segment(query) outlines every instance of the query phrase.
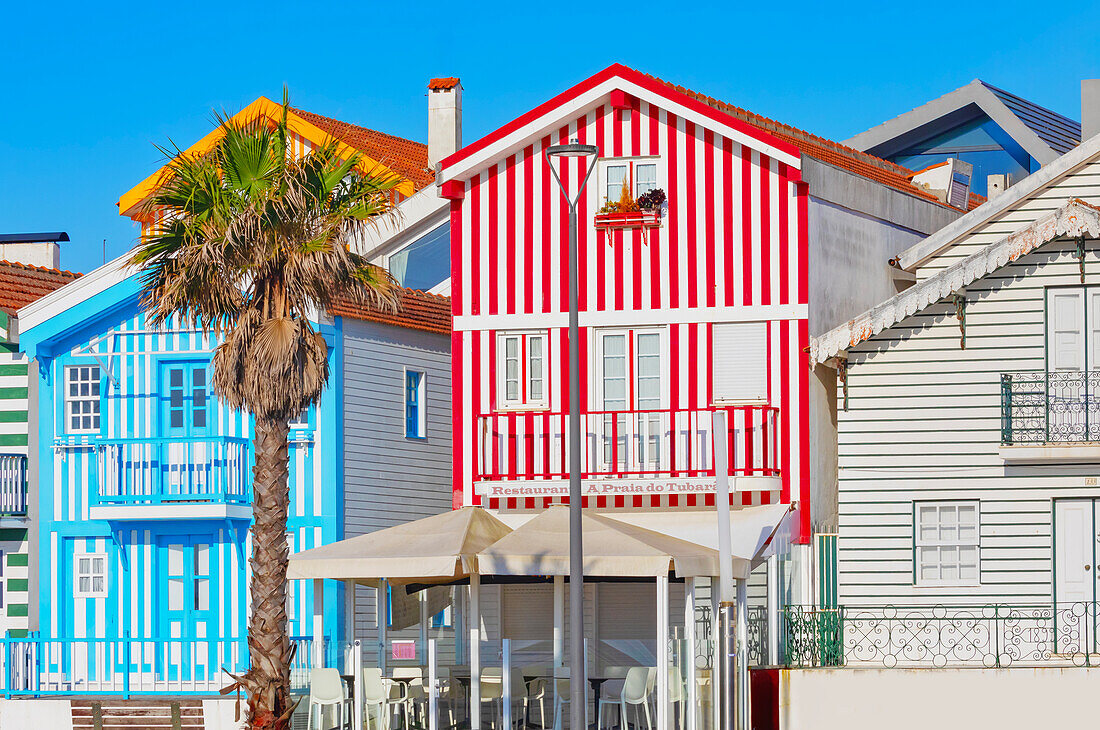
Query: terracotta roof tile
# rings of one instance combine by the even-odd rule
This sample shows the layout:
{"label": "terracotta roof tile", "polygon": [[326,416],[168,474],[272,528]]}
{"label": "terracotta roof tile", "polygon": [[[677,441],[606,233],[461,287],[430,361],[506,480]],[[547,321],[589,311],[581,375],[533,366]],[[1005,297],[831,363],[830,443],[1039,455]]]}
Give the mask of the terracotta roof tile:
{"label": "terracotta roof tile", "polygon": [[427,145],[320,115],[300,109],[292,108],[293,113],[328,134],[369,156],[411,181],[418,190],[434,181],[434,171],[429,167]]}
{"label": "terracotta roof tile", "polygon": [[459,85],[460,81],[459,77],[444,77],[440,78],[434,78],[429,81],[428,90],[447,89],[453,88]]}
{"label": "terracotta roof tile", "polygon": [[415,289],[400,288],[399,293],[399,306],[397,311],[393,312],[357,303],[345,298],[338,301],[330,310],[330,314],[414,329],[443,334],[451,334],[451,301],[449,297],[436,295]]}
{"label": "terracotta roof tile", "polygon": [[[929,200],[945,207],[952,207],[941,202],[932,194],[913,184],[909,179],[913,171],[896,164],[791,126],[787,125],[647,74],[651,78],[670,87],[675,90],[769,133],[782,140],[797,147],[803,154],[839,168],[912,195]],[[970,202],[970,210],[980,204],[972,194]]]}
{"label": "terracotta roof tile", "polygon": [[14,316],[18,309],[29,304],[80,277],[79,273],[0,260],[0,310]]}

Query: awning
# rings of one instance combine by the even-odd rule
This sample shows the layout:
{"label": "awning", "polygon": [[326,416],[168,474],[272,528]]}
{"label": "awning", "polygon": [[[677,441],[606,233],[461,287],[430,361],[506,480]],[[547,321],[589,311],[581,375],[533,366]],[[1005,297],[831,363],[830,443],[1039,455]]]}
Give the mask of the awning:
{"label": "awning", "polygon": [[[792,510],[791,504],[773,504],[732,509],[730,514],[732,554],[735,558],[734,577],[739,579],[746,578],[751,570],[773,552],[777,534],[782,532],[785,519]],[[616,520],[715,550],[718,546],[717,512],[713,509],[702,511],[686,511],[666,512],[648,511],[626,512],[614,515]],[[736,558],[748,561],[740,567]]]}
{"label": "awning", "polygon": [[381,579],[387,579],[392,583],[439,583],[466,577],[473,566],[474,555],[509,534],[510,528],[482,508],[466,507],[450,511],[290,555],[288,577],[294,579],[322,579],[352,580],[372,584]]}
{"label": "awning", "polygon": [[[589,576],[616,577],[653,577],[667,574],[671,568],[681,577],[717,575],[718,551],[667,534],[629,524],[607,516],[585,511],[582,516],[583,573]],[[478,554],[478,571],[483,575],[537,576],[569,575],[569,508],[563,504],[548,508]],[[747,575],[748,562],[743,567]]]}

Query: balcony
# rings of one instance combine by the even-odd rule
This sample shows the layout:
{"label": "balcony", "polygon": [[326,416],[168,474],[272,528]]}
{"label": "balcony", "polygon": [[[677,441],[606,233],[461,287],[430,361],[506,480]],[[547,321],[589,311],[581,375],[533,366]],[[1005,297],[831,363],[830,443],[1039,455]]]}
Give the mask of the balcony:
{"label": "balcony", "polygon": [[1100,371],[1032,371],[1001,374],[1001,453],[1007,461],[1046,461],[1092,459],[1100,460]]}
{"label": "balcony", "polygon": [[250,452],[248,439],[232,437],[168,437],[137,439],[106,439],[95,443],[98,483],[91,500],[91,518],[96,519],[246,519],[251,516],[250,497]]}
{"label": "balcony", "polygon": [[[713,458],[712,410],[694,410],[597,411],[581,414],[582,450],[581,459],[582,489],[586,496],[645,496],[714,493],[715,473]],[[569,415],[557,411],[496,412],[476,418],[475,431],[478,439],[474,478],[476,492],[487,497],[567,497],[569,464],[566,442]],[[728,408],[727,445],[733,490],[777,490],[781,487],[778,409],[770,406],[740,406]]]}
{"label": "balcony", "polygon": [[10,454],[0,454],[0,520],[6,517],[22,517],[26,515],[27,509],[27,459],[26,455]]}

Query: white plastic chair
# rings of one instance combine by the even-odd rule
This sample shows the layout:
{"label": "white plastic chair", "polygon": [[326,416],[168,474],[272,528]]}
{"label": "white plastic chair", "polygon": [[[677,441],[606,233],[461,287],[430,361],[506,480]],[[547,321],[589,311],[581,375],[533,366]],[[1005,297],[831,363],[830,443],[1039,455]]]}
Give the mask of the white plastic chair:
{"label": "white plastic chair", "polygon": [[[685,697],[683,681],[678,668],[671,666],[668,669],[668,690],[669,700],[672,710],[672,716],[671,718],[673,730],[677,729],[684,725],[685,719]],[[675,707],[680,704],[679,708]]]}
{"label": "white plastic chair", "polygon": [[547,730],[546,719],[546,708],[548,699],[552,704],[553,692],[553,686],[550,679],[542,678],[537,678],[526,684],[527,694],[525,700],[524,715],[525,725],[528,714],[528,709],[531,704],[537,705],[539,713],[539,729]]}
{"label": "white plastic chair", "polygon": [[601,730],[605,727],[604,720],[604,708],[618,707],[619,713],[619,725],[624,730],[628,729],[628,706],[635,706],[636,725],[640,726],[639,704],[644,712],[648,730],[652,730],[652,721],[648,703],[651,689],[651,677],[655,677],[655,669],[643,667],[632,667],[627,672],[619,698],[601,698],[597,712],[597,724]]}
{"label": "white plastic chair", "polygon": [[338,724],[332,726],[338,730],[342,729],[346,723],[347,694],[338,670],[331,668],[315,668],[310,671],[309,689],[309,699],[307,723],[307,730],[312,730],[314,710],[318,711],[318,726],[319,730],[324,722],[324,713],[326,708],[337,708]]}
{"label": "white plastic chair", "polygon": [[403,685],[406,706],[406,726],[410,726],[407,721],[410,716],[418,721],[423,727],[427,727],[426,717],[427,713],[427,695],[425,682],[422,667],[395,667],[391,673],[394,681]]}
{"label": "white plastic chair", "polygon": [[406,714],[406,726],[408,725],[407,700],[403,686],[383,677],[381,668],[373,667],[367,667],[362,669],[360,676],[366,714],[366,730],[370,730],[371,710],[375,709],[375,730],[388,730],[392,725],[392,715],[394,710],[404,710]]}

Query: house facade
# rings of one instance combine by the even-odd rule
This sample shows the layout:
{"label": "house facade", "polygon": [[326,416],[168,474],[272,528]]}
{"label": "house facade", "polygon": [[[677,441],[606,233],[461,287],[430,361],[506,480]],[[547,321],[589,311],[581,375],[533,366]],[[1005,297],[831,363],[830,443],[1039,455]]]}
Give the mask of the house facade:
{"label": "house facade", "polygon": [[[36,366],[31,374],[34,474],[34,644],[6,647],[37,663],[45,675],[28,673],[21,690],[109,692],[131,691],[140,676],[144,691],[165,691],[173,681],[191,682],[179,691],[212,691],[225,681],[220,669],[247,666],[253,419],[220,403],[210,384],[215,336],[179,319],[153,327],[142,310],[140,277],[124,256],[21,310],[19,348]],[[319,403],[290,424],[288,546],[294,552],[448,509],[450,502],[450,303],[448,298],[401,287],[396,313],[343,301],[313,319],[329,347],[330,381]],[[431,179],[425,146],[294,109],[290,124],[300,151],[331,136],[403,176],[395,200],[400,203]],[[319,597],[313,584],[291,583],[288,601],[291,637],[306,637],[315,612],[322,611],[333,657],[351,620],[373,623],[373,599],[360,602],[357,617],[345,616],[344,586],[326,582]],[[120,210],[144,226],[142,203],[155,187],[156,174],[121,198]],[[262,98],[238,114],[238,120],[269,119],[279,108]],[[209,136],[190,149],[201,153],[217,140]],[[102,647],[127,647],[128,660]]]}
{"label": "house facade", "polygon": [[[1057,662],[1084,664],[1096,651],[1100,490],[1097,486],[1097,425],[1094,380],[1097,267],[1097,240],[1100,235],[1100,139],[1093,138],[901,256],[916,274],[917,285],[812,341],[810,351],[819,368],[837,376],[839,456],[839,604],[852,631],[891,637],[891,642],[873,643],[845,633],[844,661],[1001,666]],[[909,642],[896,641],[905,625]]]}
{"label": "house facade", "polygon": [[1082,141],[1082,125],[1077,121],[976,78],[968,84],[850,138],[844,144],[879,156],[914,170],[920,170],[951,160],[963,162],[970,171],[972,189],[981,195],[993,197],[1072,149]]}
{"label": "house facade", "polygon": [[[567,416],[567,207],[545,156],[548,147],[575,140],[600,150],[578,207],[583,506],[644,525],[672,524],[714,511],[713,411],[728,413],[727,444],[737,510],[773,503],[797,504],[781,556],[760,567],[749,581],[751,609],[759,618],[756,647],[763,662],[778,649],[763,636],[780,602],[809,600],[816,587],[810,572],[813,533],[831,531],[835,514],[813,485],[835,479],[832,385],[810,371],[805,353],[811,337],[912,282],[887,263],[892,256],[961,216],[977,199],[955,208],[911,182],[910,170],[616,64],[444,159],[436,183],[450,210],[454,409],[454,506],[482,505],[515,526],[568,499],[564,440]],[[587,585],[586,625],[596,643],[650,639],[655,626],[653,585]],[[549,632],[552,588],[548,585],[487,587],[480,605],[488,638],[538,639]],[[661,205],[627,214],[607,212],[626,186],[634,198],[658,189],[667,198]],[[556,168],[566,189],[575,196],[587,164],[572,158]],[[669,614],[682,632],[686,590],[672,589]],[[705,602],[707,586],[699,586],[694,598]]]}
{"label": "house facade", "polygon": [[[28,490],[33,462],[29,457],[30,414],[31,404],[29,392],[33,366],[17,346],[18,324],[16,313],[20,307],[76,279],[79,275],[53,268],[6,261],[0,262],[0,382],[0,525],[0,634],[6,637],[24,637],[29,629],[34,591],[32,584],[33,523],[36,517],[32,492]],[[54,259],[53,251],[42,249],[55,249],[57,240],[69,240],[62,234],[53,234],[4,236],[17,248],[7,253],[25,258]]]}

